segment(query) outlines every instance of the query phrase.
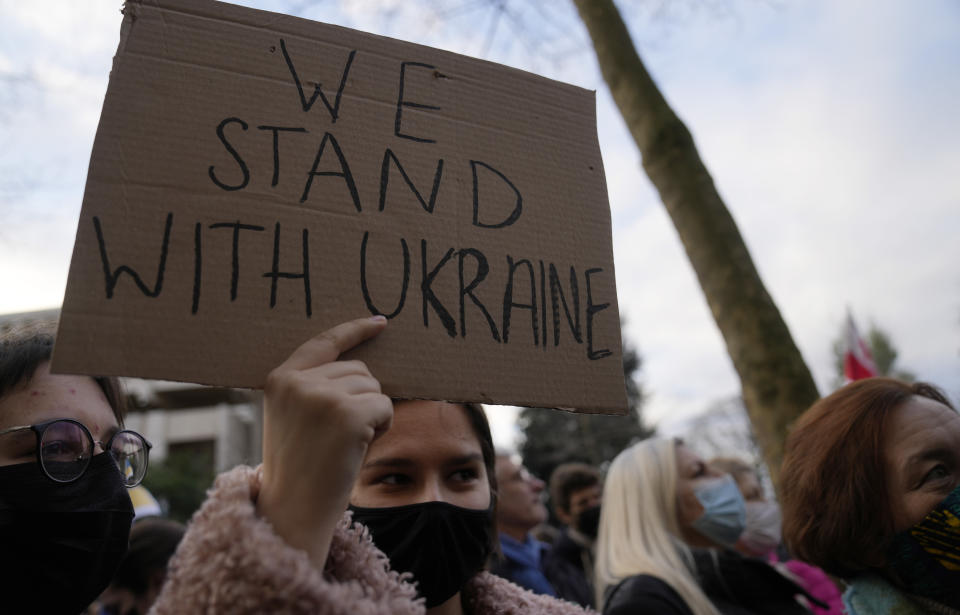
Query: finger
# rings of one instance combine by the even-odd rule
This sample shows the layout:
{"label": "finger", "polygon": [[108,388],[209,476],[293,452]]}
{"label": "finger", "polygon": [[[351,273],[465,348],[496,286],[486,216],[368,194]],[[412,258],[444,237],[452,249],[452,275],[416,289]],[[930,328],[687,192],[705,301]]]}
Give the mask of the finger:
{"label": "finger", "polygon": [[385,433],[391,427],[394,414],[393,401],[388,397],[384,395],[375,393],[368,393],[355,396],[355,400],[357,404],[369,409],[371,418],[371,424],[374,429],[373,439],[376,439]]}
{"label": "finger", "polygon": [[329,381],[333,388],[343,393],[351,395],[360,395],[370,393],[381,393],[380,382],[371,376],[364,376],[351,374],[334,379]]}
{"label": "finger", "polygon": [[364,362],[356,360],[346,361],[342,360],[338,360],[323,365],[307,369],[301,371],[313,378],[317,378],[334,379],[350,375],[369,376],[373,376]]}
{"label": "finger", "polygon": [[387,321],[383,316],[376,316],[369,318],[357,319],[340,324],[312,338],[296,349],[280,368],[286,369],[301,370],[335,361],[344,352],[375,336],[383,330]]}

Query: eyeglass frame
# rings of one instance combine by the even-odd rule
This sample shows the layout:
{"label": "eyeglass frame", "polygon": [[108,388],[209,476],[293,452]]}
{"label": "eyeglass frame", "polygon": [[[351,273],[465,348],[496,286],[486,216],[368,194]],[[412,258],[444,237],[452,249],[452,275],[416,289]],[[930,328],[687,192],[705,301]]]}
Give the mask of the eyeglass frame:
{"label": "eyeglass frame", "polygon": [[[0,436],[30,429],[36,436],[35,451],[37,462],[44,474],[50,480],[59,484],[70,484],[80,479],[86,472],[95,454],[95,447],[99,444],[104,454],[109,454],[120,470],[117,460],[113,455],[110,448],[117,435],[123,433],[130,433],[137,437],[144,443],[146,452],[143,476],[133,485],[123,484],[126,488],[131,489],[139,485],[145,476],[149,465],[149,452],[153,447],[152,443],[139,433],[128,429],[120,429],[112,434],[106,443],[94,439],[88,428],[82,423],[74,419],[66,418],[58,418],[31,425],[16,426],[0,430]],[[67,422],[75,424],[85,433],[91,445],[91,455],[83,469],[77,476],[69,480],[58,480],[52,476],[43,463],[41,445],[43,436],[47,428],[52,424],[58,422]]]}

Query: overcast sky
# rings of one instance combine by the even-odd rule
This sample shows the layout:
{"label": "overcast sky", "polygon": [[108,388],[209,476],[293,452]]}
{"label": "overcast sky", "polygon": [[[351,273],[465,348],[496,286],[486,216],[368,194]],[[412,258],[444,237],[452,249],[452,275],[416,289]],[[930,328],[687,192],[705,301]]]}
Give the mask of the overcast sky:
{"label": "overcast sky", "polygon": [[[915,3],[899,1],[692,2],[684,3],[619,2],[646,62],[670,103],[688,126],[822,392],[827,392],[833,375],[831,349],[848,305],[863,330],[872,322],[887,330],[900,352],[900,365],[945,388],[954,401],[960,397],[960,240],[960,5],[950,0]],[[507,2],[511,14],[494,24],[489,10],[458,10],[439,21],[409,9],[418,2],[276,2],[244,2],[499,61],[598,91],[598,126],[610,193],[620,311],[628,318],[627,337],[643,354],[642,384],[649,396],[644,412],[649,421],[671,433],[682,420],[739,391],[737,378],[676,233],[640,166],[639,155],[606,91],[582,29],[563,0]],[[121,22],[120,3],[110,0],[29,2],[0,0],[0,297],[0,314],[56,307],[62,300],[89,157]],[[512,414],[502,411],[493,417],[502,442]],[[373,5],[392,7],[385,15],[371,10]]]}

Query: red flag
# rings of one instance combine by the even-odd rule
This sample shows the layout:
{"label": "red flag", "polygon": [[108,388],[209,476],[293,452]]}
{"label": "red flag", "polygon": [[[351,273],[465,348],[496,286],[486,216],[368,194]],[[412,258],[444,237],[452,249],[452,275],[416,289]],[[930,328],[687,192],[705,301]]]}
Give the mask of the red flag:
{"label": "red flag", "polygon": [[860,337],[853,320],[852,314],[848,311],[845,332],[844,376],[848,381],[852,381],[877,376],[877,370],[870,349],[864,340]]}

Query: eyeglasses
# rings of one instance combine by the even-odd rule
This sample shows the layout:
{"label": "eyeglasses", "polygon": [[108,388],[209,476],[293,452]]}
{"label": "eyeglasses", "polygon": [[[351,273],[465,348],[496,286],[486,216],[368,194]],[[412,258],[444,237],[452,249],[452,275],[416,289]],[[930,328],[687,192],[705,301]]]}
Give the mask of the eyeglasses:
{"label": "eyeglasses", "polygon": [[94,440],[89,431],[83,424],[72,419],[56,419],[32,425],[13,427],[0,431],[0,435],[21,431],[31,430],[36,434],[37,442],[36,454],[39,463],[46,476],[57,483],[70,483],[80,478],[89,466],[96,443],[112,457],[122,475],[127,488],[135,487],[141,482],[147,469],[149,450],[153,445],[141,435],[129,430],[121,430],[114,433],[106,443]]}

